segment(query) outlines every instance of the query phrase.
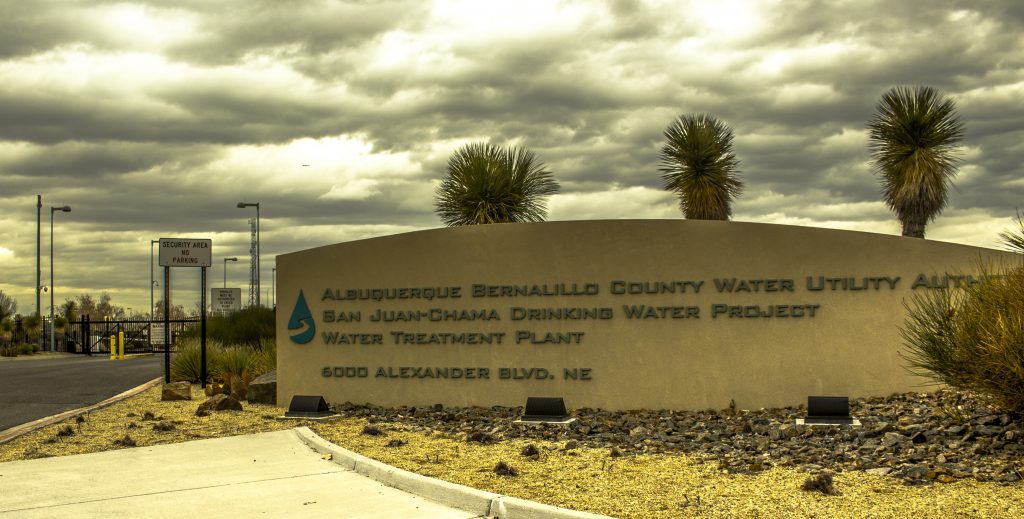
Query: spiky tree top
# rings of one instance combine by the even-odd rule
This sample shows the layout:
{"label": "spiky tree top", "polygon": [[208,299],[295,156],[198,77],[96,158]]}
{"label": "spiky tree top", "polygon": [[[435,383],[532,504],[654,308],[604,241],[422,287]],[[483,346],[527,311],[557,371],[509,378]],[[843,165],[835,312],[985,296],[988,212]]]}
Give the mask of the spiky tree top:
{"label": "spiky tree top", "polygon": [[954,100],[940,95],[934,88],[923,86],[914,87],[898,86],[885,93],[876,106],[874,114],[868,124],[870,149],[875,172],[881,179],[883,200],[896,215],[903,227],[903,235],[923,238],[926,224],[940,214],[948,201],[947,186],[956,173],[957,163],[954,153],[963,136],[964,126],[957,115]]}
{"label": "spiky tree top", "polygon": [[713,116],[706,114],[680,116],[664,130],[666,142],[660,153],[662,178],[665,183],[665,188],[678,194],[684,218],[693,219],[728,220],[731,216],[731,203],[741,194],[743,185],[737,168],[739,163],[734,154],[732,145],[733,135],[730,128]]}
{"label": "spiky tree top", "polygon": [[520,222],[537,222],[546,220],[546,198],[558,192],[559,186],[543,163],[537,159],[533,152],[515,147],[500,148],[488,143],[469,143],[458,150],[449,158],[446,176],[436,190],[435,199],[435,209],[444,224],[449,227],[467,225]]}

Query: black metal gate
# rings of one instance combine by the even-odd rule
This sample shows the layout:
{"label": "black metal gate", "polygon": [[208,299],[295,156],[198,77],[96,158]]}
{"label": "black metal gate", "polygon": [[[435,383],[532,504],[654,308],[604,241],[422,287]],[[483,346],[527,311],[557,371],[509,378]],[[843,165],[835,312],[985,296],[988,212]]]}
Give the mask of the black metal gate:
{"label": "black metal gate", "polygon": [[[94,354],[110,354],[111,337],[118,342],[120,333],[124,332],[124,349],[126,354],[164,352],[163,321],[151,321],[145,318],[136,319],[92,321],[84,315],[81,320],[70,323],[66,336],[64,351],[73,353]],[[170,320],[171,349],[175,352],[179,338],[188,329],[199,324],[199,318]]]}

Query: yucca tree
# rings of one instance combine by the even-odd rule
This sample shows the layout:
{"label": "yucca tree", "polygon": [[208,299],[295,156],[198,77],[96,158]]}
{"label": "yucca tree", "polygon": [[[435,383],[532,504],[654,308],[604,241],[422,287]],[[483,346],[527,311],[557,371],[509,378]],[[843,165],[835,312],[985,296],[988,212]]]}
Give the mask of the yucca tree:
{"label": "yucca tree", "polygon": [[732,215],[731,204],[741,194],[743,185],[737,168],[739,163],[733,152],[733,132],[728,126],[711,115],[706,114],[688,115],[680,116],[664,130],[666,142],[660,153],[662,178],[665,183],[665,189],[677,193],[680,200],[680,207],[686,219],[728,220]]}
{"label": "yucca tree", "polygon": [[963,135],[964,127],[957,114],[953,100],[926,86],[898,86],[883,94],[868,125],[869,143],[875,171],[881,178],[883,200],[896,215],[902,226],[902,235],[924,239],[926,224],[940,214],[948,199],[948,185],[957,172],[957,163],[954,153]]}
{"label": "yucca tree", "polygon": [[1000,240],[1007,249],[1014,252],[1024,253],[1024,220],[1019,210],[1018,211],[1016,217],[1017,228],[1004,231],[999,233]]}
{"label": "yucca tree", "polygon": [[469,143],[453,153],[448,162],[447,175],[438,187],[435,196],[435,209],[444,224],[449,227],[480,224],[545,221],[547,215],[546,198],[558,192],[559,186],[543,163],[537,159],[533,152],[515,147],[502,148],[486,143]]}

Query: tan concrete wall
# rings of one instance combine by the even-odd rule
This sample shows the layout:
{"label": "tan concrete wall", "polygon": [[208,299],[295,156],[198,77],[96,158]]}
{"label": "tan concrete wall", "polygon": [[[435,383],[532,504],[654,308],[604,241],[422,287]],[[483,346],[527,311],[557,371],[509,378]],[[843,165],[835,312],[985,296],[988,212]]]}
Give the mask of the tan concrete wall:
{"label": "tan concrete wall", "polygon": [[[349,242],[278,256],[278,401],[286,406],[293,394],[322,394],[329,402],[370,402],[383,405],[522,405],[528,396],[563,396],[568,407],[697,409],[726,407],[732,399],[742,408],[797,405],[809,395],[868,396],[923,389],[924,380],[910,376],[898,352],[903,348],[898,329],[905,316],[904,299],[930,288],[914,285],[920,275],[977,274],[980,258],[1005,264],[1019,259],[1013,254],[955,244],[857,232],[749,223],[672,220],[625,220],[492,225],[432,230]],[[597,294],[501,297],[474,297],[474,285],[573,286],[597,285]],[[459,287],[461,298],[399,298],[339,300],[351,289],[416,289],[430,287]],[[513,320],[513,309],[598,308],[611,319]],[[294,344],[288,324],[301,289],[317,328],[311,343]],[[679,282],[676,293],[613,295],[614,282]],[[500,344],[430,344],[431,334],[504,334]],[[429,321],[430,309],[494,311],[498,319]],[[428,377],[425,368],[487,368],[487,379],[443,379]],[[551,377],[543,380],[501,379],[501,368],[545,368]],[[727,292],[715,283],[730,279],[763,281],[756,290]],[[402,311],[404,316],[424,314],[421,321],[384,322],[371,320],[376,312]],[[738,307],[745,316],[754,306],[795,317],[734,317],[728,307]],[[367,377],[323,376],[324,368],[365,368]],[[356,334],[356,344],[326,344],[325,334]],[[630,318],[623,307],[656,307],[648,317]],[[360,321],[325,322],[325,312],[359,316]],[[589,380],[566,378],[565,370],[589,369]],[[570,343],[532,343],[558,332]],[[408,336],[421,344],[401,344]]]}

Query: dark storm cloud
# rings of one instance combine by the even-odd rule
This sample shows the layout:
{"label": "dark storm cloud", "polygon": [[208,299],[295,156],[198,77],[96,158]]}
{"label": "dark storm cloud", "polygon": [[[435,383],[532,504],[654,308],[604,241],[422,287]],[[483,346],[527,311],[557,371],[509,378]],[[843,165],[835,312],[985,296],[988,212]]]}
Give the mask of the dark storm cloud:
{"label": "dark storm cloud", "polygon": [[32,147],[21,153],[0,156],[0,171],[5,172],[0,181],[17,176],[58,178],[64,180],[115,180],[124,173],[141,172],[154,167],[171,163],[182,165],[198,165],[211,159],[213,152],[200,146],[185,146],[163,143],[112,142],[108,141],[90,142],[68,142],[43,147]]}
{"label": "dark storm cloud", "polygon": [[[248,54],[257,53],[279,53],[284,57],[295,55],[317,56],[330,53],[340,48],[355,46],[388,31],[400,28],[415,29],[424,16],[429,4],[416,0],[372,2],[282,2],[278,0],[235,0],[212,5],[208,2],[193,3],[190,9],[205,15],[199,28],[203,36],[196,41],[174,46],[169,51],[170,56],[187,61],[214,64],[234,63]],[[337,77],[343,70],[325,73],[325,78]]]}
{"label": "dark storm cloud", "polygon": [[[1000,221],[1021,204],[1024,130],[1024,10],[1019,2],[786,1],[709,14],[729,3],[563,2],[560,14],[528,16],[509,29],[485,9],[468,23],[457,15],[488,4],[466,3],[434,17],[434,4],[419,1],[363,2],[328,1],[18,2],[0,2],[0,216],[20,228],[0,240],[0,260],[18,264],[17,283],[29,285],[27,259],[34,255],[34,193],[44,192],[46,204],[69,203],[74,212],[57,217],[65,276],[76,287],[110,287],[128,292],[147,284],[149,238],[202,232],[216,236],[216,255],[247,256],[249,211],[233,207],[241,199],[261,201],[266,253],[271,255],[312,246],[439,225],[432,211],[433,182],[443,176],[449,152],[469,139],[521,145],[535,151],[563,186],[560,218],[634,217],[620,208],[677,217],[676,199],[664,193],[658,168],[664,128],[679,114],[709,112],[732,126],[746,190],[733,209],[741,219],[806,223],[837,221],[848,227],[898,233],[878,196],[878,180],[869,166],[865,126],[881,93],[898,84],[929,84],[956,98],[966,127],[963,169],[946,214],[979,214]],[[310,143],[349,136],[373,145],[366,154]],[[131,251],[94,270],[96,244],[112,244]],[[307,162],[314,167],[287,175],[283,172]],[[754,12],[753,28],[735,25]],[[231,273],[244,279],[244,264]]]}

